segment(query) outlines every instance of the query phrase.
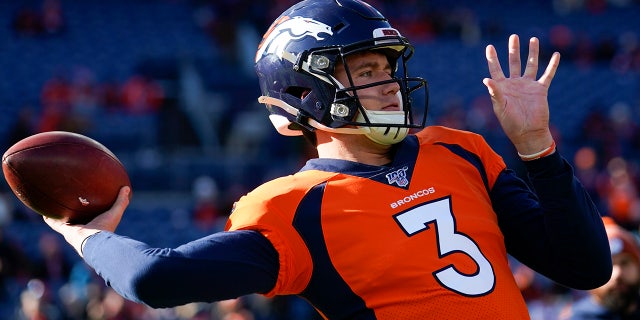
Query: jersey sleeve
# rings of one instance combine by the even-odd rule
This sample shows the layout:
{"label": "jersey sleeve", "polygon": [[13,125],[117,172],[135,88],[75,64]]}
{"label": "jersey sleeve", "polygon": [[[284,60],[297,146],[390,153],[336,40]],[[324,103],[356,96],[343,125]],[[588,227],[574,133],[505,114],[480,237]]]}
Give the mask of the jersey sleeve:
{"label": "jersey sleeve", "polygon": [[307,285],[310,279],[313,267],[310,253],[299,233],[293,226],[293,221],[298,205],[308,190],[316,184],[324,180],[334,173],[322,173],[315,171],[305,171],[294,176],[290,176],[273,180],[257,188],[241,198],[235,203],[233,211],[226,225],[226,230],[255,230],[264,235],[272,244],[278,253],[280,268],[275,288],[266,294],[267,296],[292,294],[300,293]]}
{"label": "jersey sleeve", "polygon": [[447,144],[452,151],[461,150],[458,155],[462,157],[471,157],[474,159],[467,159],[472,163],[477,163],[479,167],[486,175],[487,180],[486,182],[489,189],[493,187],[500,173],[506,169],[506,165],[502,157],[493,150],[482,136],[472,132],[454,129],[438,126],[431,126],[420,132],[417,135],[422,144]]}
{"label": "jersey sleeve", "polygon": [[496,181],[501,173],[506,169],[506,165],[502,157],[493,150],[486,142],[483,137],[477,136],[476,144],[479,151],[480,157],[484,160],[482,160],[487,172],[489,185],[490,189],[494,187]]}

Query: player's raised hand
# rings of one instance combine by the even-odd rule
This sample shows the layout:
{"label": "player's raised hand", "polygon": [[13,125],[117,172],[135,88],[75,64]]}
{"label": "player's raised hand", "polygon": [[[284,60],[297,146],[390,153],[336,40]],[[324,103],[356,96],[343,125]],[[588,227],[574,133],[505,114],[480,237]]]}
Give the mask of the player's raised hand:
{"label": "player's raised hand", "polygon": [[488,89],[493,105],[493,109],[503,129],[520,154],[534,154],[549,147],[553,140],[549,128],[549,116],[548,89],[557,69],[560,59],[560,54],[556,51],[552,56],[548,65],[540,78],[536,79],[538,71],[539,45],[539,40],[534,37],[530,39],[528,56],[524,72],[522,72],[519,37],[512,34],[509,39],[508,50],[509,76],[505,76],[497,56],[496,48],[492,45],[486,46],[486,57],[491,78],[486,78],[482,80]]}

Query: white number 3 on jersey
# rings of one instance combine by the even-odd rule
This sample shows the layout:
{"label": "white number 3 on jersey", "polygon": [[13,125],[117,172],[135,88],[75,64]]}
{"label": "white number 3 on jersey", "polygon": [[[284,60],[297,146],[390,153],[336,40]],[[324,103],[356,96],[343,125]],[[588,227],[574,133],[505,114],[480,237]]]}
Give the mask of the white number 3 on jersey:
{"label": "white number 3 on jersey", "polygon": [[477,265],[477,271],[472,274],[464,274],[460,272],[452,264],[433,273],[436,279],[443,287],[465,296],[479,296],[484,295],[492,291],[495,285],[495,275],[490,263],[482,253],[475,242],[466,235],[456,231],[456,225],[450,203],[450,198],[446,197],[432,202],[426,203],[399,214],[394,217],[403,230],[410,236],[429,229],[429,225],[433,223],[437,232],[436,236],[439,255],[439,258],[455,252],[461,252],[469,256]]}

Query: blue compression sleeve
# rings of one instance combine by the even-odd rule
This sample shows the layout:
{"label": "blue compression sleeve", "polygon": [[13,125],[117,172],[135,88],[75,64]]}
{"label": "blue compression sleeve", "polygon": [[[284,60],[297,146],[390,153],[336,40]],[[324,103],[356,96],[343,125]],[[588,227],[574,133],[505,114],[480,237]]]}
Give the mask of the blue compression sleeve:
{"label": "blue compression sleeve", "polygon": [[162,248],[151,248],[145,243],[104,231],[94,235],[87,241],[83,251],[85,261],[115,290],[125,298],[157,308],[175,306],[193,302],[209,302],[232,298],[252,293],[264,293],[270,291],[275,284],[279,268],[278,254],[269,241],[257,231],[244,231],[221,232],[190,242],[174,249]]}
{"label": "blue compression sleeve", "polygon": [[491,197],[505,240],[508,252],[517,259],[540,273],[561,284],[577,289],[592,289],[605,283],[611,275],[612,265],[607,236],[599,213],[586,191],[575,177],[569,164],[557,153],[550,156],[525,163],[535,193],[531,192],[528,186],[511,171],[507,170],[500,175],[491,192]]}

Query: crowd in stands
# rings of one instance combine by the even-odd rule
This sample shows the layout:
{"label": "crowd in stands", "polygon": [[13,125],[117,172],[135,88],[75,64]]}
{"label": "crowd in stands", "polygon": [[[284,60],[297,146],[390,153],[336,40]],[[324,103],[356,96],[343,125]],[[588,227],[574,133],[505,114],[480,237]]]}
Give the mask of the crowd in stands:
{"label": "crowd in stands", "polygon": [[[270,298],[254,295],[216,303],[196,303],[170,309],[153,309],[125,300],[109,288],[76,256],[68,251],[61,238],[47,231],[36,216],[17,203],[10,192],[0,193],[0,319],[236,319],[269,320],[292,319],[319,319],[318,315],[302,300],[290,297]],[[235,179],[228,181],[217,179],[220,173],[198,172],[192,181],[186,182],[193,203],[182,211],[186,217],[183,228],[205,233],[219,230],[234,199],[258,183],[285,170],[293,171],[312,153],[302,140],[282,140],[268,124],[262,109],[253,109],[258,92],[252,82],[236,91],[204,96],[217,102],[214,121],[204,122],[198,127],[196,120],[202,113],[185,114],[194,136],[202,142],[213,141],[219,151],[234,161],[244,158],[278,158],[273,167],[247,167],[236,174],[251,176],[249,180]],[[158,79],[133,68],[126,79],[112,79],[96,75],[91,68],[77,66],[56,72],[42,85],[39,96],[12,107],[20,109],[3,143],[7,146],[33,133],[55,130],[64,130],[91,134],[109,114],[156,115],[185,101]],[[563,135],[562,123],[554,123],[558,145],[604,215],[609,216],[628,231],[637,234],[640,226],[640,94],[636,93],[631,101],[614,101],[586,111],[577,131]],[[505,38],[515,29],[487,16],[491,6],[508,5],[497,0],[484,5],[469,0],[453,7],[448,1],[390,0],[369,1],[382,11],[413,43],[437,46],[440,42],[474,44],[487,39]],[[208,38],[221,54],[221,61],[235,71],[247,64],[238,39],[256,39],[279,13],[296,1],[292,0],[253,1],[249,0],[187,0],[179,1],[191,9],[194,29]],[[556,24],[545,27],[542,52],[561,51],[563,58],[561,64],[569,64],[578,69],[598,68],[624,77],[629,75],[640,86],[640,28],[627,30],[621,34],[588,34],[570,24]],[[504,151],[505,161],[520,171],[514,149],[502,148],[504,138],[492,113],[488,97],[484,95],[469,100],[441,99],[429,122],[482,133],[498,150]],[[572,291],[550,281],[513,261],[513,269],[535,320],[555,319],[575,301],[588,293]],[[27,6],[16,12],[10,26],[18,35],[42,42],[41,36],[68,32],[69,25],[64,22],[66,1],[44,0],[34,7]],[[594,16],[615,10],[640,12],[640,2],[632,0],[553,0],[530,3],[550,16],[563,17],[576,12]],[[17,222],[36,231],[37,251],[27,250],[23,239],[13,238]],[[241,106],[233,105],[238,101],[255,101]],[[214,132],[207,132],[207,124],[215,124]],[[229,96],[242,91],[243,97]],[[184,130],[177,129],[175,134],[185,134]],[[179,119],[170,115],[168,121]]]}
{"label": "crowd in stands", "polygon": [[72,71],[64,71],[48,80],[43,86],[40,99],[40,115],[34,131],[40,132],[58,130],[72,131],[82,133],[87,133],[92,125],[91,121],[95,119],[101,111],[110,112],[121,112],[129,114],[140,114],[157,112],[163,102],[164,94],[162,87],[151,79],[139,74],[133,74],[123,83],[104,82],[98,83],[91,71],[85,68],[80,68]]}

